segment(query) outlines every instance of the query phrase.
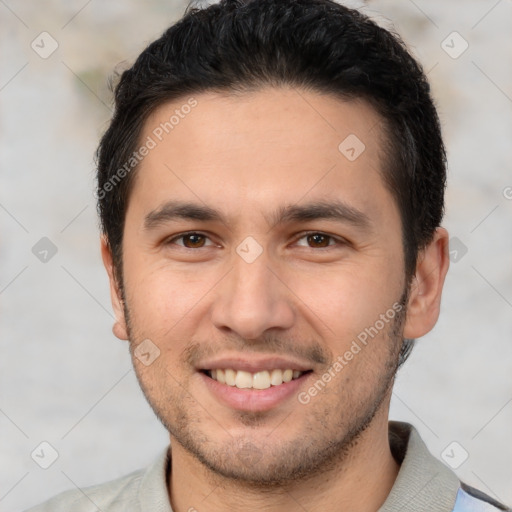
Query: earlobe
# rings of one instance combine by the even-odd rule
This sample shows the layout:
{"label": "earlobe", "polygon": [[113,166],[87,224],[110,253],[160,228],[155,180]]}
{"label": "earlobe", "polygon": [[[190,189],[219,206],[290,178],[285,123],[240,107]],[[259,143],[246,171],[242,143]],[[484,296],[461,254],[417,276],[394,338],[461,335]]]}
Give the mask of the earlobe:
{"label": "earlobe", "polygon": [[128,341],[128,336],[126,327],[124,319],[120,321],[116,319],[112,327],[112,331],[115,336],[119,339],[124,341]]}
{"label": "earlobe", "polygon": [[403,334],[404,338],[417,338],[423,336],[433,328],[439,317],[441,297],[445,279],[449,267],[448,232],[443,228],[437,228],[430,244],[418,254],[418,261],[416,267],[416,272],[411,283],[406,320]]}
{"label": "earlobe", "polygon": [[128,332],[124,310],[123,300],[121,291],[115,275],[112,255],[111,250],[105,235],[102,235],[101,240],[101,253],[103,262],[109,278],[110,286],[110,292],[112,305],[115,317],[115,321],[112,330],[114,335],[121,340],[128,340]]}

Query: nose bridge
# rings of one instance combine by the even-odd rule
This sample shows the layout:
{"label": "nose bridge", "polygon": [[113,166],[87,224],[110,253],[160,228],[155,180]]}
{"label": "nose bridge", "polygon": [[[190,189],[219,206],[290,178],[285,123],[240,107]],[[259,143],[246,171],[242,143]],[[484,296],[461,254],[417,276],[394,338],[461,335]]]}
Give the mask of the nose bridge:
{"label": "nose bridge", "polygon": [[233,260],[233,289],[234,295],[233,300],[241,306],[245,303],[249,305],[257,299],[262,300],[261,304],[269,304],[272,300],[272,289],[276,285],[272,281],[273,275],[269,268],[270,263],[267,253],[263,253],[253,260],[247,260],[237,255]]}
{"label": "nose bridge", "polygon": [[232,268],[217,291],[217,295],[213,308],[212,318],[215,325],[219,328],[228,328],[246,339],[255,339],[269,329],[274,328],[288,329],[293,323],[293,309],[285,287],[279,281],[271,270],[271,261],[263,247],[257,248],[250,240],[239,245],[232,259]]}

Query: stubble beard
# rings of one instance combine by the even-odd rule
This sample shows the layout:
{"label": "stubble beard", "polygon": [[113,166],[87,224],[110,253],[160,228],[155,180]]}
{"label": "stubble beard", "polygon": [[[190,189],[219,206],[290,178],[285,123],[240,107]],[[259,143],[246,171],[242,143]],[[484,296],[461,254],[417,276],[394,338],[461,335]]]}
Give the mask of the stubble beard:
{"label": "stubble beard", "polygon": [[[265,413],[236,412],[236,418],[248,431],[242,435],[230,435],[228,440],[219,442],[209,437],[195,411],[210,419],[212,418],[188,392],[186,383],[178,383],[164,367],[159,369],[158,387],[145,381],[143,373],[134,365],[140,387],[158,419],[178,443],[210,472],[213,481],[219,484],[223,479],[234,482],[239,486],[266,491],[308,479],[337,468],[343,471],[363,434],[383,407],[387,407],[398,365],[408,294],[406,289],[399,301],[403,307],[389,323],[385,335],[373,343],[386,343],[385,362],[379,362],[377,380],[373,370],[358,380],[362,383],[367,378],[373,379],[374,385],[364,396],[354,397],[344,389],[337,389],[338,404],[326,403],[321,407],[322,393],[307,405],[298,405],[297,414],[309,417],[302,434],[277,445],[268,442],[255,442],[253,432],[266,425]],[[124,300],[125,315],[133,360],[133,347],[145,337],[135,335],[128,306]],[[276,434],[289,423],[285,420],[275,429]],[[371,341],[363,350],[372,350]],[[354,383],[356,375],[352,375],[350,381]]]}

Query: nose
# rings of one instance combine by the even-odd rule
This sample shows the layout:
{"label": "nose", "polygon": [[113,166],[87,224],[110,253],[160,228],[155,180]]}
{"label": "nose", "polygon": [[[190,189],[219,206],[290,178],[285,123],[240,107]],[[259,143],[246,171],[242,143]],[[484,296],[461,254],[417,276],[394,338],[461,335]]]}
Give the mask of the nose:
{"label": "nose", "polygon": [[288,329],[294,324],[295,314],[292,302],[293,295],[288,287],[279,277],[277,271],[271,269],[268,259],[264,251],[255,261],[249,263],[235,253],[232,268],[216,288],[216,295],[213,302],[212,321],[217,328],[224,331],[229,330],[248,340],[254,340],[263,335],[268,329]]}

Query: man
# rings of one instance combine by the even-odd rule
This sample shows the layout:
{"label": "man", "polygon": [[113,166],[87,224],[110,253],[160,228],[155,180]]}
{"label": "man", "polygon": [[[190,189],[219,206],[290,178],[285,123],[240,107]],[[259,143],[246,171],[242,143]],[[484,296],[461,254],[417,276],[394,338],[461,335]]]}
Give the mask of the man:
{"label": "man", "polygon": [[395,372],[407,358],[415,338],[425,335],[436,324],[447,266],[448,233],[440,226],[443,214],[446,161],[439,123],[425,76],[400,40],[359,13],[327,0],[226,0],[202,10],[192,10],[143,52],[117,85],[115,114],[98,150],[98,201],[103,230],[102,255],[110,280],[117,337],[128,340],[135,370],[145,396],[170,435],[170,445],[152,466],[106,484],[62,494],[33,511],[223,511],[227,510],[312,511],[494,511],[507,509],[487,496],[461,483],[454,473],[430,454],[412,425],[387,421]]}

